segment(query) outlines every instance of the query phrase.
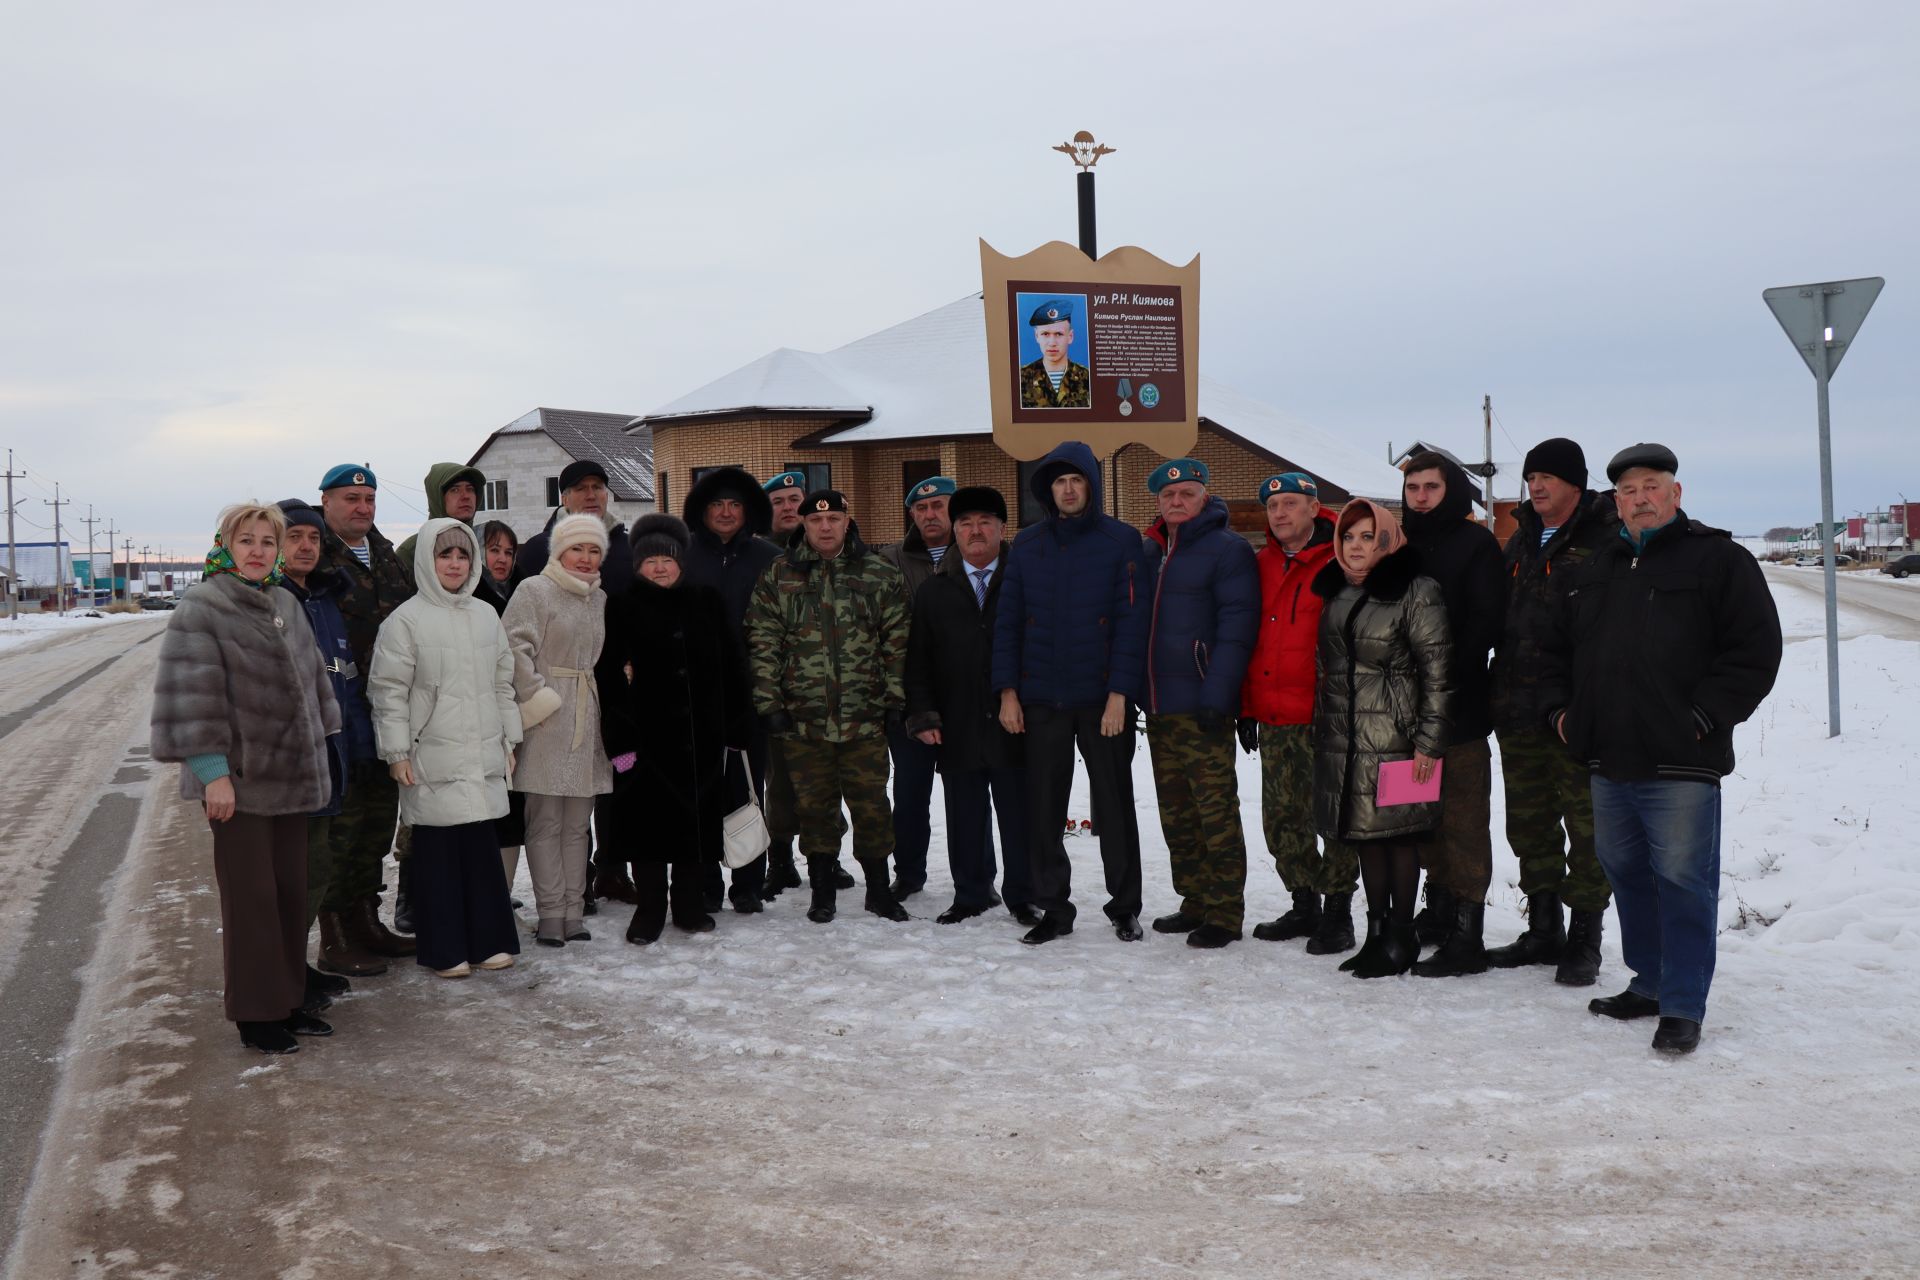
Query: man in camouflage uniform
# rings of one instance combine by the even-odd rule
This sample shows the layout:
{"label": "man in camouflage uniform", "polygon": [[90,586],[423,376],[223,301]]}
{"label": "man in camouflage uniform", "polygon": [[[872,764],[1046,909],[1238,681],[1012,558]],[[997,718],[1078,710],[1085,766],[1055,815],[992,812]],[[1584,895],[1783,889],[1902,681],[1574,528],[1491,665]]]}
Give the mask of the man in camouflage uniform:
{"label": "man in camouflage uniform", "polygon": [[1188,457],[1161,464],[1147,481],[1162,514],[1148,532],[1149,545],[1161,552],[1149,626],[1147,730],[1161,819],[1181,908],[1152,922],[1156,933],[1185,933],[1190,947],[1221,948],[1242,937],[1247,856],[1239,809],[1234,743],[1242,685],[1259,624],[1260,576],[1250,544],[1230,528],[1226,502],[1207,493],[1207,466]]}
{"label": "man in camouflage uniform", "polygon": [[1039,358],[1021,367],[1019,377],[1021,406],[1025,408],[1091,408],[1091,380],[1088,368],[1069,359],[1069,351],[1074,340],[1074,318],[1072,304],[1065,299],[1048,299],[1035,308],[1028,320],[1041,353]]}
{"label": "man in camouflage uniform", "polygon": [[1239,732],[1243,749],[1260,754],[1262,775],[1262,820],[1267,846],[1293,905],[1286,914],[1253,927],[1254,938],[1271,941],[1307,938],[1307,952],[1332,955],[1355,947],[1350,901],[1358,885],[1358,864],[1353,843],[1334,841],[1321,853],[1312,817],[1313,755],[1311,732],[1319,622],[1324,601],[1311,584],[1334,556],[1333,520],[1321,512],[1316,480],[1297,470],[1266,478],[1256,495],[1267,511],[1267,541],[1255,558],[1261,579],[1262,609],[1255,646],[1242,687]]}
{"label": "man in camouflage uniform", "polygon": [[[378,759],[354,763],[341,813],[334,817],[328,832],[334,872],[321,906],[323,935],[342,938],[351,952],[397,957],[415,954],[414,941],[389,931],[379,918],[382,864],[393,844],[398,810],[398,786]],[[337,599],[355,666],[360,673],[368,672],[379,625],[415,591],[391,543],[374,525],[378,481],[368,465],[341,464],[327,472],[321,483],[321,511],[327,525],[319,568],[333,572],[347,584]],[[320,967],[328,969],[330,957],[323,946]]]}
{"label": "man in camouflage uniform", "polygon": [[[1519,861],[1520,886],[1528,901],[1529,928],[1512,944],[1487,952],[1488,964],[1501,968],[1556,964],[1556,981],[1581,987],[1597,982],[1602,925],[1611,890],[1597,858],[1589,772],[1547,728],[1542,646],[1569,587],[1577,583],[1590,559],[1619,536],[1619,516],[1612,498],[1586,489],[1587,470],[1581,446],[1569,439],[1545,440],[1528,453],[1522,468],[1530,499],[1514,511],[1518,527],[1505,546],[1509,601],[1492,671],[1494,725],[1500,749],[1507,813],[1506,836]],[[1563,905],[1573,911],[1571,930],[1562,921]]]}
{"label": "man in camouflage uniform", "polygon": [[795,795],[800,851],[808,859],[812,896],[808,919],[823,924],[835,918],[835,864],[847,826],[841,811],[843,798],[853,815],[854,852],[866,878],[866,910],[898,922],[909,918],[888,886],[888,860],[892,847],[892,817],[887,795],[889,727],[902,719],[905,704],[904,671],[910,617],[900,572],[864,546],[850,525],[845,498],[835,490],[818,490],[803,499],[803,538],[769,566],[756,585],[746,614],[754,704],[769,734],[779,739]]}

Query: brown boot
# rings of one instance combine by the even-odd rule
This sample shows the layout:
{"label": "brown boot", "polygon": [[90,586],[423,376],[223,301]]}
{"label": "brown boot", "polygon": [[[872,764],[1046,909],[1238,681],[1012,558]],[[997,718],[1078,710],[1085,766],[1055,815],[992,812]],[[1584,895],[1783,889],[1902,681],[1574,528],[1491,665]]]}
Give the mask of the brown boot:
{"label": "brown boot", "polygon": [[389,967],[386,961],[358,946],[348,919],[342,912],[322,911],[318,917],[322,938],[317,967],[323,971],[351,977],[374,976],[386,973]]}
{"label": "brown boot", "polygon": [[414,938],[393,933],[379,918],[378,894],[365,896],[355,904],[354,922],[357,927],[356,939],[365,949],[378,955],[392,957],[407,957],[415,954],[416,946]]}

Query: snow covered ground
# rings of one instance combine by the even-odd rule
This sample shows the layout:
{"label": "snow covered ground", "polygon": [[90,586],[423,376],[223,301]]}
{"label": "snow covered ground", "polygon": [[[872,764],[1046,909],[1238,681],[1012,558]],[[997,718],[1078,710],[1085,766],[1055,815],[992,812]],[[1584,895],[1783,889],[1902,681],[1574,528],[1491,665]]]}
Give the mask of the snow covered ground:
{"label": "snow covered ground", "polygon": [[[1099,1277],[1920,1275],[1920,855],[1913,834],[1920,818],[1920,645],[1865,635],[1842,643],[1848,734],[1827,740],[1822,645],[1791,642],[1777,691],[1739,736],[1740,773],[1728,782],[1720,963],[1700,1053],[1674,1061],[1649,1052],[1650,1026],[1591,1018],[1585,1001],[1625,985],[1611,915],[1600,987],[1570,991],[1537,968],[1465,979],[1356,981],[1290,942],[1198,952],[1162,935],[1123,945],[1102,925],[1095,842],[1074,839],[1080,926],[1070,938],[1033,950],[1004,913],[945,927],[930,918],[950,900],[935,799],[934,879],[904,926],[864,915],[853,892],[830,927],[807,923],[802,894],[788,893],[758,918],[723,914],[717,933],[629,947],[620,915],[596,917],[594,942],[526,953],[513,971],[447,983],[414,968],[362,982],[331,1014],[340,1034],[285,1060],[243,1054],[220,1018],[216,918],[203,860],[174,880],[138,887],[119,947],[143,960],[193,952],[191,989],[150,978],[100,1024],[124,1064],[84,1105],[102,1150],[95,1190],[115,1207],[75,1215],[90,1274],[218,1274],[222,1232],[248,1236],[250,1274]],[[1251,922],[1278,914],[1285,898],[1258,836],[1257,764],[1241,757]],[[1149,916],[1175,906],[1144,748],[1136,766]],[[1512,856],[1498,838],[1489,941],[1504,942],[1521,928]],[[205,830],[175,812],[163,824],[186,860]]]}
{"label": "snow covered ground", "polygon": [[164,621],[168,615],[164,612],[134,613],[103,613],[97,617],[87,617],[80,610],[64,614],[22,611],[14,620],[8,620],[0,608],[0,652],[29,645],[39,641],[51,641],[63,635],[93,628],[157,620]]}

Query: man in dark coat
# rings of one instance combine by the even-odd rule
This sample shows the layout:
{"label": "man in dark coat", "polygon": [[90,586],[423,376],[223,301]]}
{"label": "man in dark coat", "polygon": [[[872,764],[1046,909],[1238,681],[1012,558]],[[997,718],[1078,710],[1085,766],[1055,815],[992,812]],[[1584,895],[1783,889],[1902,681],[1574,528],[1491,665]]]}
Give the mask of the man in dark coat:
{"label": "man in dark coat", "polygon": [[[411,578],[401,567],[393,546],[374,525],[378,480],[369,465],[341,464],[330,469],[321,480],[321,511],[327,527],[318,569],[333,572],[345,585],[335,599],[345,623],[354,666],[364,676],[370,669],[372,651],[381,623],[414,592]],[[322,930],[353,941],[354,950],[391,958],[414,954],[414,942],[389,930],[379,917],[382,865],[393,845],[398,811],[398,786],[377,758],[353,765],[342,810],[329,825],[333,869],[321,908]]]}
{"label": "man in dark coat", "polygon": [[1260,579],[1251,545],[1230,528],[1226,503],[1207,492],[1208,468],[1195,458],[1180,458],[1162,464],[1149,476],[1148,487],[1157,500],[1161,516],[1149,530],[1149,548],[1160,553],[1149,623],[1147,731],[1163,831],[1180,908],[1152,921],[1156,933],[1184,933],[1189,947],[1221,948],[1242,937],[1247,856],[1238,803],[1235,733],[1242,684],[1260,622]]}
{"label": "man in dark coat", "polygon": [[[634,565],[628,527],[611,513],[612,497],[605,469],[595,460],[576,460],[563,469],[558,480],[560,503],[541,531],[522,544],[515,560],[513,585],[540,574],[549,562],[551,529],[564,515],[587,514],[598,517],[606,527],[608,543],[600,571],[602,589],[610,599],[627,591],[634,584]],[[610,794],[595,798],[593,867],[584,906],[588,915],[596,912],[596,898],[632,903],[637,899],[624,861],[618,854],[619,840],[611,834],[617,815]]]}
{"label": "man in dark coat", "polygon": [[[332,846],[327,834],[344,801],[347,781],[355,764],[377,759],[364,675],[355,664],[337,599],[346,584],[336,572],[320,567],[327,528],[320,511],[300,499],[286,499],[277,504],[287,519],[287,531],[284,543],[285,587],[302,603],[325,666],[342,719],[342,732],[327,739],[336,770],[336,792],[333,803],[310,819],[307,847],[307,922],[309,931],[318,916],[332,870]],[[330,996],[346,991],[347,977],[385,973],[389,965],[380,956],[359,948],[354,938],[342,933],[333,919],[322,933],[321,965],[340,976],[328,979],[308,968],[308,994]]]}
{"label": "man in dark coat", "polygon": [[[771,529],[772,503],[758,481],[742,468],[726,466],[708,469],[690,486],[681,511],[692,540],[682,563],[689,582],[717,590],[725,603],[730,635],[744,667],[747,652],[744,618],[756,584],[768,565],[780,557],[780,548],[763,536]],[[724,894],[738,913],[763,911],[768,880],[784,887],[797,887],[800,880],[789,853],[783,866],[770,869],[768,856],[732,871],[731,887]],[[756,728],[748,751],[752,783],[764,795],[770,741],[764,731]],[[722,895],[721,868],[711,865],[706,869],[709,910],[717,909]],[[747,799],[748,777],[729,764],[737,805]]]}
{"label": "man in dark coat", "polygon": [[[799,887],[801,880],[793,855],[798,832],[796,802],[791,778],[779,742],[764,734],[764,767],[763,810],[771,841],[768,853],[768,868],[762,898],[772,902],[784,889]],[[806,478],[803,472],[788,470],[775,475],[762,486],[771,507],[772,525],[768,538],[778,547],[787,547],[798,534],[801,524],[800,507],[806,491]],[[754,732],[761,732],[756,718]]]}
{"label": "man in dark coat", "polygon": [[[1584,763],[1574,760],[1544,722],[1542,646],[1556,621],[1566,593],[1598,553],[1618,540],[1619,522],[1611,495],[1588,491],[1585,457],[1576,441],[1556,437],[1539,443],[1527,455],[1522,467],[1530,498],[1515,509],[1517,528],[1505,547],[1508,595],[1503,630],[1492,669],[1492,711],[1501,757],[1506,805],[1506,835],[1519,863],[1520,888],[1527,898],[1528,928],[1513,944],[1487,952],[1491,966],[1557,965],[1556,982],[1584,987],[1597,981],[1603,920],[1611,892],[1595,853],[1591,792]],[[1562,903],[1573,912],[1570,930],[1563,920]]]}
{"label": "man in dark coat", "polygon": [[[429,518],[450,518],[459,520],[472,528],[486,483],[485,475],[477,468],[454,462],[442,462],[431,465],[423,482]],[[496,583],[486,569],[483,556],[474,595],[500,612],[504,611],[507,598],[507,584]],[[416,535],[410,535],[398,547],[396,552],[402,569],[411,583],[413,579]]]}
{"label": "man in dark coat", "polygon": [[[889,750],[893,768],[894,880],[891,888],[897,899],[904,900],[923,889],[927,872],[927,853],[931,838],[930,805],[938,753],[900,725],[889,730]],[[915,485],[905,497],[910,526],[904,540],[880,549],[879,554],[902,572],[910,609],[921,586],[932,578],[955,541],[948,503],[957,486],[949,476],[933,476]]]}
{"label": "man in dark coat", "polygon": [[1625,992],[1590,1002],[1590,1012],[1622,1020],[1658,1016],[1653,1049],[1681,1055],[1697,1048],[1715,962],[1720,870],[1721,778],[1734,768],[1733,729],[1751,716],[1773,687],[1782,655],[1781,629],[1770,590],[1753,556],[1721,531],[1686,517],[1674,453],[1660,444],[1637,444],[1618,453],[1607,466],[1623,528],[1569,591],[1546,650],[1542,686],[1549,725],[1590,770],[1597,852],[1618,909],[1624,958],[1634,975]]}
{"label": "man in dark coat", "polygon": [[1076,912],[1071,900],[1071,865],[1063,840],[1076,744],[1088,768],[1094,808],[1102,815],[1099,837],[1109,899],[1104,910],[1122,941],[1140,940],[1141,866],[1131,775],[1135,705],[1143,689],[1152,575],[1139,531],[1102,512],[1099,462],[1085,443],[1065,442],[1046,455],[1029,480],[1030,493],[1048,512],[1047,518],[1021,531],[1010,548],[995,629],[993,675],[1001,723],[1010,733],[1024,734],[1035,905],[1045,916],[1022,940],[1041,945],[1071,932]]}
{"label": "man in dark coat", "polygon": [[1409,542],[1421,553],[1423,571],[1438,583],[1446,606],[1451,634],[1453,700],[1442,774],[1442,822],[1426,850],[1431,924],[1424,936],[1442,943],[1437,953],[1413,967],[1420,976],[1452,976],[1485,972],[1484,900],[1491,881],[1490,790],[1491,784],[1489,655],[1500,634],[1505,601],[1505,569],[1500,544],[1489,529],[1472,518],[1471,483],[1462,469],[1443,454],[1423,451],[1405,465],[1403,526]]}
{"label": "man in dark coat", "polygon": [[1041,922],[1032,905],[1024,770],[1020,739],[1001,727],[991,676],[993,638],[1007,548],[1004,537],[1008,507],[995,488],[960,488],[951,495],[955,550],[914,596],[906,672],[907,730],[937,757],[943,782],[950,867],[956,891],[953,904],[937,920],[953,924],[983,914],[1002,899],[994,891],[995,861],[989,821],[990,799],[1006,854],[1004,901],[1015,917],[1030,927]]}

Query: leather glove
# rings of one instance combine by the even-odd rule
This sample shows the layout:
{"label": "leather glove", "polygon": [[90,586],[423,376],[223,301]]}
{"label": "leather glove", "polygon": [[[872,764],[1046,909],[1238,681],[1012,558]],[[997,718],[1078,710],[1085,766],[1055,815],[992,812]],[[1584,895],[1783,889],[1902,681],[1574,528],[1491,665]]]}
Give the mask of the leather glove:
{"label": "leather glove", "polygon": [[784,710],[766,714],[761,717],[762,724],[768,735],[781,736],[789,734],[795,729],[795,721],[791,713]]}
{"label": "leather glove", "polygon": [[1240,744],[1244,752],[1251,754],[1257,753],[1259,745],[1259,721],[1251,718],[1241,718],[1236,723],[1236,730]]}

